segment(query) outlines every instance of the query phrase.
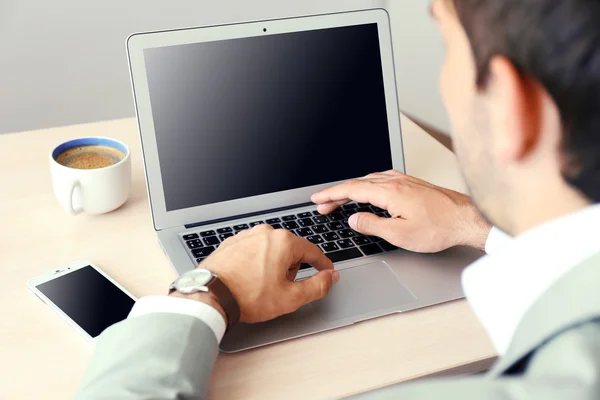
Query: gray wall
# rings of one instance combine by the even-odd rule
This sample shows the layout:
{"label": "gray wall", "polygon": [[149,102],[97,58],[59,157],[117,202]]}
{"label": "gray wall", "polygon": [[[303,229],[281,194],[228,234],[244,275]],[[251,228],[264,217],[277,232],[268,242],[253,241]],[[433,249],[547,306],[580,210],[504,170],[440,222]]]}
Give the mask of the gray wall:
{"label": "gray wall", "polygon": [[441,49],[437,35],[426,13],[428,0],[174,0],[115,0],[93,1],[71,0],[0,0],[0,133],[19,131],[132,116],[134,112],[131,97],[124,42],[131,32],[292,16],[376,7],[386,7],[391,12],[399,82],[401,109],[444,129],[447,123],[437,95],[437,71],[441,57]]}

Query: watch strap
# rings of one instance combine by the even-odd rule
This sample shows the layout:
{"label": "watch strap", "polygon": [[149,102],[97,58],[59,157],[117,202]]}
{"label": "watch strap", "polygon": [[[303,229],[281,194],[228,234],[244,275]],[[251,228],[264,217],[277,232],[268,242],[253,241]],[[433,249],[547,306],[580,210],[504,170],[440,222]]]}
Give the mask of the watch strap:
{"label": "watch strap", "polygon": [[228,321],[227,331],[228,331],[239,322],[240,316],[240,309],[237,301],[227,286],[220,280],[218,276],[215,276],[206,286],[213,295],[214,295],[226,314]]}

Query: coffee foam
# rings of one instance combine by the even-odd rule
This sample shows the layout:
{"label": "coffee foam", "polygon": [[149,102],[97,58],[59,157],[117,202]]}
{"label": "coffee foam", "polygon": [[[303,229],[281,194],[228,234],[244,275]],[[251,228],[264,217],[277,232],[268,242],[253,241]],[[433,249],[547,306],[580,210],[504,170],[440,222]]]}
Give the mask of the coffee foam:
{"label": "coffee foam", "polygon": [[86,146],[80,146],[72,148],[66,150],[57,157],[56,161],[60,164],[67,167],[77,169],[98,169],[108,167],[116,164],[125,158],[125,154],[121,151],[113,147],[97,145],[88,145]]}

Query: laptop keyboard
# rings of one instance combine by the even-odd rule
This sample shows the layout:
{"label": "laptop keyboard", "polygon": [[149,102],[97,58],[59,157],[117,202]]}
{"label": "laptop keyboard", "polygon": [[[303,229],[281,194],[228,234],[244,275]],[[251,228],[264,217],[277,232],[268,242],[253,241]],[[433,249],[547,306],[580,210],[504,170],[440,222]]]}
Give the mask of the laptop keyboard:
{"label": "laptop keyboard", "polygon": [[[281,217],[255,221],[251,223],[234,225],[213,230],[205,230],[186,234],[182,236],[189,253],[197,264],[201,262],[219,247],[220,243],[234,235],[257,225],[266,224],[270,225],[275,229],[285,229],[317,245],[334,263],[396,250],[396,247],[380,238],[372,236],[365,236],[349,228],[348,219],[351,215],[357,212],[365,212],[372,213],[384,218],[391,218],[388,212],[372,205],[350,203],[328,215],[321,215],[317,211],[286,215]],[[302,264],[301,269],[312,268],[307,264]]]}

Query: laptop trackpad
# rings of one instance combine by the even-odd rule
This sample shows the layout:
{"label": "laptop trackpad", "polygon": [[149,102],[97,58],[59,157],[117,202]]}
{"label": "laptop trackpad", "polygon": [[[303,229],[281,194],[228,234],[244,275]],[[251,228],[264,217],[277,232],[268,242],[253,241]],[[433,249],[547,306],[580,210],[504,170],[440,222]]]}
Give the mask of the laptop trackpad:
{"label": "laptop trackpad", "polygon": [[380,261],[347,269],[340,270],[340,281],[331,290],[326,298],[313,303],[314,310],[318,312],[321,317],[328,321],[336,321],[354,317],[358,320],[368,318],[370,314],[387,311],[392,312],[401,305],[413,302],[417,299],[412,293],[397,277],[385,262]]}

